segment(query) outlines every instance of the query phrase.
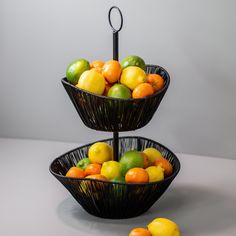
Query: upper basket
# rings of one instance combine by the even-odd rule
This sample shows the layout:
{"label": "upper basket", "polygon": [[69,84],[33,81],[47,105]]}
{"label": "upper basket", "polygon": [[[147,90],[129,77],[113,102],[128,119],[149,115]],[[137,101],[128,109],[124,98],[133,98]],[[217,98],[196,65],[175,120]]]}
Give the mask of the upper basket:
{"label": "upper basket", "polygon": [[138,99],[119,99],[96,95],[78,88],[68,82],[66,78],[62,78],[62,83],[76,109],[80,117],[85,125],[90,128],[95,130],[115,132],[135,130],[144,127],[152,118],[160,103],[168,88],[170,81],[170,77],[167,71],[163,68],[157,65],[146,65],[146,73],[153,73],[161,75],[165,81],[164,86],[161,90],[150,96],[144,98]]}

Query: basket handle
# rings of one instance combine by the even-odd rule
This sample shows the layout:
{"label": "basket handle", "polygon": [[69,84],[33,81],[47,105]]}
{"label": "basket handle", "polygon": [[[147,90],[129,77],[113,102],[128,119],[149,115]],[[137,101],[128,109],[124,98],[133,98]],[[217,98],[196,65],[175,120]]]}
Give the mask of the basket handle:
{"label": "basket handle", "polygon": [[[123,16],[121,11],[118,7],[114,6],[112,7],[111,7],[109,11],[108,16],[109,23],[113,31],[113,59],[118,61],[119,59],[119,46],[118,44],[119,40],[118,35],[119,31],[122,29],[123,25]],[[117,10],[120,16],[120,26],[117,30],[113,25],[111,19],[111,14],[112,10],[115,10],[113,9]]]}

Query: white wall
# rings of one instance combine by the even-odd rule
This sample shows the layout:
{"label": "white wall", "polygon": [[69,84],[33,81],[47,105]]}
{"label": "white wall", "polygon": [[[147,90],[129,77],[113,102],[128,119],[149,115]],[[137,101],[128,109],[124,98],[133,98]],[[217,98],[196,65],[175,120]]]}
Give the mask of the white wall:
{"label": "white wall", "polygon": [[121,0],[117,1],[99,0],[0,0],[0,27],[1,31],[0,44],[0,137],[16,137],[70,141],[85,143],[97,139],[111,136],[111,134],[91,130],[85,127],[77,114],[59,80],[64,77],[67,64],[72,60],[83,57],[89,60],[99,59],[107,60],[112,58],[112,34],[107,21],[107,14],[110,7],[115,4],[120,7],[124,16],[124,26],[120,34],[120,58],[130,54],[137,54],[144,58],[147,63],[159,64],[166,68],[171,76],[171,85],[159,109],[152,120],[145,128],[125,134],[132,135],[140,135],[154,139],[164,144],[176,152],[183,152],[236,158],[236,111],[235,107],[236,93],[236,49],[235,45],[236,41],[236,1],[232,0],[141,0]]}

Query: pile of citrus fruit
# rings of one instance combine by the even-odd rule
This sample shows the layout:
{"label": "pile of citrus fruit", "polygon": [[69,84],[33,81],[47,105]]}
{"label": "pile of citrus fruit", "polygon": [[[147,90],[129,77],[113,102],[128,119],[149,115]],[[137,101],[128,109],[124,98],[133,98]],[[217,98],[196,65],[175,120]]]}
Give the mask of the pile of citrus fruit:
{"label": "pile of citrus fruit", "polygon": [[141,151],[135,150],[126,151],[120,158],[119,162],[113,160],[113,150],[111,146],[105,142],[96,142],[89,147],[88,152],[88,157],[82,159],[74,166],[69,169],[66,174],[67,177],[82,178],[87,178],[94,179],[111,181],[125,183],[146,183],[160,181],[167,177],[171,175],[173,171],[173,167],[171,163],[166,159],[162,155],[160,151],[155,148],[151,147],[145,149]]}
{"label": "pile of citrus fruit", "polygon": [[180,236],[180,232],[177,224],[171,220],[166,218],[157,218],[148,224],[147,228],[135,228],[130,231],[129,236]]}
{"label": "pile of citrus fruit", "polygon": [[139,98],[143,98],[151,95],[162,89],[164,86],[164,79],[160,75],[156,74],[146,74],[146,65],[144,61],[141,57],[132,55],[126,57],[120,62],[115,60],[111,60],[104,62],[100,60],[97,60],[90,63],[86,59],[81,59],[74,61],[68,65],[66,72],[67,81],[79,88],[95,94],[100,95],[116,98],[127,99],[131,98],[135,99]]}

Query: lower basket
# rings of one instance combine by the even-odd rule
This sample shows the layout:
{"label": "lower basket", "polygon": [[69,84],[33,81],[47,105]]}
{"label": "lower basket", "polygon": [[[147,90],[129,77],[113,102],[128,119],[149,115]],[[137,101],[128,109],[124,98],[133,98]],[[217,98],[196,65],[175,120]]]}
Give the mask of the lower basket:
{"label": "lower basket", "polygon": [[[120,156],[126,151],[135,149],[136,150],[141,151],[149,147],[153,147],[158,149],[162,153],[163,157],[170,161],[173,166],[173,174],[162,181],[144,184],[133,184],[117,183],[99,180],[94,180],[78,178],[71,178],[65,177],[66,172],[68,171],[70,167],[75,166],[78,161],[86,156],[89,148],[93,143],[82,146],[70,151],[55,159],[50,166],[50,171],[67,189],[81,206],[89,213],[98,217],[107,218],[120,219],[134,217],[140,215],[148,210],[162,195],[169,186],[180,170],[180,163],[176,155],[163,145],[159,143],[149,139],[141,137],[119,137],[119,152]],[[98,140],[101,142],[106,142],[112,145],[113,139],[108,139],[104,140]]]}

